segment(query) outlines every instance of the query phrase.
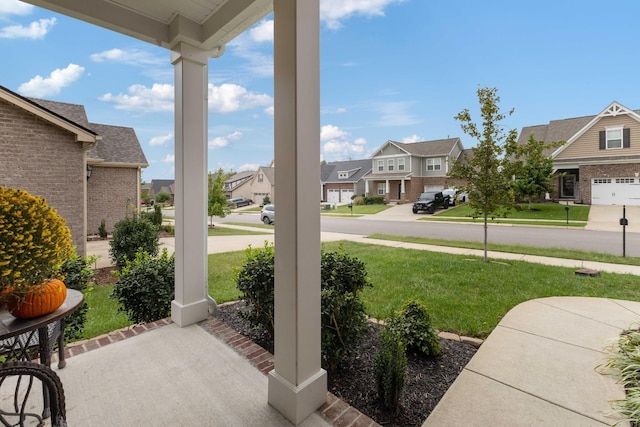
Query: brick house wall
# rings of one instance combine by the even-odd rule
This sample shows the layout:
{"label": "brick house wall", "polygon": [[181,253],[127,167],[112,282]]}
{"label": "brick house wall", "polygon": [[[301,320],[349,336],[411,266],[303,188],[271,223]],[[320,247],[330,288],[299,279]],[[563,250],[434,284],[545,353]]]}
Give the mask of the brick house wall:
{"label": "brick house wall", "polygon": [[84,188],[86,177],[84,170],[84,151],[81,143],[76,142],[74,135],[24,110],[4,101],[0,100],[0,185],[12,188],[24,189],[35,195],[42,197],[64,217],[71,231],[73,242],[81,256],[85,254],[84,214]]}
{"label": "brick house wall", "polygon": [[102,220],[104,219],[107,232],[111,233],[116,223],[127,216],[127,204],[132,208],[139,208],[136,189],[139,184],[137,169],[133,168],[103,167],[94,165],[91,177],[87,184],[87,235],[97,235]]}
{"label": "brick house wall", "polygon": [[592,204],[591,185],[593,178],[615,178],[634,177],[639,168],[637,163],[628,163],[630,164],[600,165],[596,165],[580,166],[579,175],[579,185],[580,199],[586,204]]}

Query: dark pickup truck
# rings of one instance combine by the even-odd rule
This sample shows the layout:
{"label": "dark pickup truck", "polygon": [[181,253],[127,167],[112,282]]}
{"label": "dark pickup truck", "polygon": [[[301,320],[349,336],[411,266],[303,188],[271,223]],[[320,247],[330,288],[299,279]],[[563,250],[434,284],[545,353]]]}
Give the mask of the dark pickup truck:
{"label": "dark pickup truck", "polygon": [[437,208],[448,209],[450,202],[450,195],[443,195],[442,192],[433,191],[431,192],[425,192],[420,195],[418,199],[413,205],[412,213],[416,214],[422,211],[433,214]]}

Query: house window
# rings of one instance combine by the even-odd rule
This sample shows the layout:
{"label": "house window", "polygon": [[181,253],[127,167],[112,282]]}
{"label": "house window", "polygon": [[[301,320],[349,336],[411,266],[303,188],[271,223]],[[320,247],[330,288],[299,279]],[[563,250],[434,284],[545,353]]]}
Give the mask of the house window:
{"label": "house window", "polygon": [[401,158],[403,159],[398,159],[398,171],[404,171],[405,169],[405,159]]}
{"label": "house window", "polygon": [[386,184],[384,183],[378,183],[378,195],[385,195],[386,191]]}
{"label": "house window", "polygon": [[378,160],[377,163],[377,171],[379,172],[383,172],[384,170],[384,161],[382,160]]}
{"label": "house window", "polygon": [[338,174],[338,178],[341,179],[347,179],[349,177],[349,173],[347,172],[339,172]]}
{"label": "house window", "polygon": [[261,183],[264,181],[264,175],[262,174],[258,174],[258,182]]}
{"label": "house window", "polygon": [[606,130],[606,149],[617,149],[622,148],[622,140],[623,136],[622,128],[610,128]]}
{"label": "house window", "polygon": [[437,171],[441,170],[441,159],[437,158],[435,159],[427,159],[427,165],[426,170],[429,171]]}
{"label": "house window", "polygon": [[393,159],[389,159],[388,162],[388,170],[389,172],[393,172],[395,168],[394,161]]}

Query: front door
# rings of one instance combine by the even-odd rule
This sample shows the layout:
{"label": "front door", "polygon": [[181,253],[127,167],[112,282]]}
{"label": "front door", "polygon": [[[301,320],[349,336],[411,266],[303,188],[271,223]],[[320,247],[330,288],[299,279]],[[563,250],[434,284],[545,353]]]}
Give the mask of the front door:
{"label": "front door", "polygon": [[561,186],[561,192],[560,196],[563,198],[578,198],[578,189],[577,187],[578,183],[577,178],[575,174],[568,174],[562,177]]}
{"label": "front door", "polygon": [[400,183],[398,183],[398,190],[397,195],[398,193],[397,198],[399,200],[401,200],[401,196],[402,192],[401,194],[402,184]]}

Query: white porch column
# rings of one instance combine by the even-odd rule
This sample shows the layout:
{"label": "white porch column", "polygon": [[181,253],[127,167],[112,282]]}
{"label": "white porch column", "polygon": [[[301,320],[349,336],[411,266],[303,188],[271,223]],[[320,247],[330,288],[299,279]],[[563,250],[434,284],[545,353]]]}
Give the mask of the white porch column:
{"label": "white porch column", "polygon": [[405,179],[403,178],[401,178],[401,194],[405,194]]}
{"label": "white porch column", "polygon": [[369,180],[365,178],[365,195],[368,196],[369,194]]}
{"label": "white porch column", "polygon": [[205,284],[207,279],[207,120],[208,52],[180,43],[171,53],[171,61],[174,65],[175,79],[175,247],[175,298],[172,302],[172,320],[180,326],[186,326],[208,318],[208,304],[205,294]]}
{"label": "white porch column", "polygon": [[275,136],[275,178],[278,195],[278,225],[275,230],[275,369],[269,373],[268,401],[293,423],[298,424],[319,407],[326,402],[327,384],[326,372],[321,367],[320,214],[316,190],[320,177],[319,70],[319,0],[274,0]]}

